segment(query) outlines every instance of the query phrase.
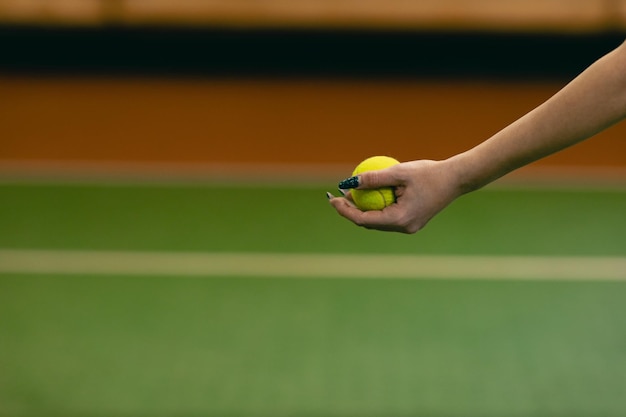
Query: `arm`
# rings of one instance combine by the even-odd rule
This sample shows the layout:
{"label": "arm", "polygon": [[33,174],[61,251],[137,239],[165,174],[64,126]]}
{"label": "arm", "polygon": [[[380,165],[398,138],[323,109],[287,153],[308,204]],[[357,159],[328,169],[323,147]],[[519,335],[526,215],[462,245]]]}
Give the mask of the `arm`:
{"label": "arm", "polygon": [[453,158],[456,162],[452,165],[468,180],[461,184],[466,192],[479,188],[516,169],[575,144],[590,137],[626,117],[626,42],[619,47],[596,62],[550,99],[529,113],[474,148]]}
{"label": "arm", "polygon": [[360,212],[351,202],[349,193],[343,198],[330,198],[330,202],[339,214],[361,226],[374,229],[413,233],[419,230],[434,216],[459,196],[480,188],[516,169],[573,145],[594,135],[626,117],[626,42],[597,61],[555,95],[535,109],[472,149],[442,161],[413,161],[382,170],[364,173],[355,178],[341,181],[340,188],[348,184],[362,189],[389,186],[396,187],[397,203],[381,211]]}

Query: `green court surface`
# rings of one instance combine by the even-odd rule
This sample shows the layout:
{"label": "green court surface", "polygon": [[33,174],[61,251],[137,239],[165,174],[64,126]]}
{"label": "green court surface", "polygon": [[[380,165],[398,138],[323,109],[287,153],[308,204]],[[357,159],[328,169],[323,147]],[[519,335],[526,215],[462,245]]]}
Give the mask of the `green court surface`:
{"label": "green court surface", "polygon": [[[330,269],[326,275],[308,278],[253,276],[188,275],[75,273],[25,273],[5,271],[0,264],[0,414],[0,416],[257,416],[266,417],[439,416],[626,416],[626,281],[594,279],[593,272],[584,280],[521,279],[395,278],[346,278]],[[626,190],[488,189],[461,198],[415,236],[387,234],[357,228],[338,216],[327,204],[322,186],[165,185],[0,184],[0,250],[29,250],[200,253],[467,255],[626,258]]]}

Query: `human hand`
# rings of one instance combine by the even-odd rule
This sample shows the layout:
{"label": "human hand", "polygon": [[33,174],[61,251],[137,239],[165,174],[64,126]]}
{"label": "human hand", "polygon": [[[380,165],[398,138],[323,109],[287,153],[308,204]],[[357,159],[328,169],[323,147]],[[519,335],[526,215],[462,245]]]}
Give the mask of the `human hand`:
{"label": "human hand", "polygon": [[362,211],[355,206],[349,191],[345,193],[344,197],[338,197],[328,194],[330,203],[340,215],[350,220],[357,225],[370,229],[408,233],[415,233],[421,229],[438,213],[462,193],[453,173],[446,165],[446,161],[420,160],[398,164],[382,170],[365,172],[340,182],[339,186],[340,190],[353,188],[364,189],[371,189],[386,186],[394,187],[396,198],[396,202],[382,210]]}

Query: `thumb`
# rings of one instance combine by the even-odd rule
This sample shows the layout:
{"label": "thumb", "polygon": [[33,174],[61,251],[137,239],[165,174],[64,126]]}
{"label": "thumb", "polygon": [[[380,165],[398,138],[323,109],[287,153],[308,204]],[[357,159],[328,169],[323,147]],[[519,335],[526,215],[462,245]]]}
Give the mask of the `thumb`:
{"label": "thumb", "polygon": [[371,189],[383,187],[391,187],[401,185],[401,181],[396,174],[398,165],[395,165],[391,167],[377,170],[363,172],[355,176],[345,179],[338,184],[338,189],[352,189],[356,188],[361,189]]}

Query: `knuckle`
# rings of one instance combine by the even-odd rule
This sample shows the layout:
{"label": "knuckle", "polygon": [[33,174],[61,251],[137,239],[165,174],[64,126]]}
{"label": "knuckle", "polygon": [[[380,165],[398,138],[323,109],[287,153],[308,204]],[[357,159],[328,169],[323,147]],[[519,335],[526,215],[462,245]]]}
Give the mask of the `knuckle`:
{"label": "knuckle", "polygon": [[354,224],[360,227],[369,228],[366,222],[360,217],[356,217],[352,219],[352,220]]}
{"label": "knuckle", "polygon": [[376,188],[380,186],[382,181],[381,176],[379,170],[370,171],[366,172],[361,175],[361,183],[360,185],[364,188]]}
{"label": "knuckle", "polygon": [[380,175],[378,171],[371,171],[370,173],[369,171],[368,182],[370,186],[376,186],[379,184],[380,180]]}
{"label": "knuckle", "polygon": [[399,228],[403,233],[410,234],[414,234],[421,230],[421,224],[412,217],[408,215],[402,217],[398,223]]}
{"label": "knuckle", "polygon": [[404,228],[404,232],[407,234],[413,234],[417,233],[420,229],[417,225],[409,225]]}

